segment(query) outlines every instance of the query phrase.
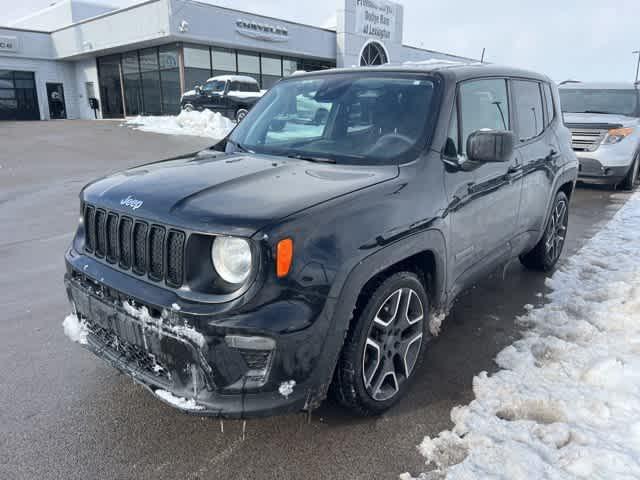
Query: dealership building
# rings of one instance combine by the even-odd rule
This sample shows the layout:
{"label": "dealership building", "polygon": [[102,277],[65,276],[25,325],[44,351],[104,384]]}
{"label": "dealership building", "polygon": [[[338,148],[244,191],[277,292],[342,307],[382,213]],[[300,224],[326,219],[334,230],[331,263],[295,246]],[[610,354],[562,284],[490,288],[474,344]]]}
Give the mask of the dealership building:
{"label": "dealership building", "polygon": [[81,0],[64,0],[0,29],[0,120],[30,120],[58,118],[119,118],[138,114],[155,115],[178,113],[181,93],[215,75],[237,73],[254,77],[266,90],[281,78],[299,70],[309,71],[336,67],[379,64],[433,59],[465,61],[469,59],[434,51],[405,46],[403,42],[403,5],[382,0],[345,0],[336,13],[336,27],[322,28],[221,7],[192,0],[150,0],[120,9]]}

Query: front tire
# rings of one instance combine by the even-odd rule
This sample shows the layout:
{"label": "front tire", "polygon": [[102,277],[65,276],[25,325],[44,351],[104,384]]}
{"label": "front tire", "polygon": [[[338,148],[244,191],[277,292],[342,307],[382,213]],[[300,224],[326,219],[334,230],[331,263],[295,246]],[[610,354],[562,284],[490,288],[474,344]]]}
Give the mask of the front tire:
{"label": "front tire", "polygon": [[520,256],[520,260],[523,265],[529,269],[547,272],[551,271],[557,263],[560,257],[565,243],[568,221],[568,208],[569,204],[568,199],[564,192],[559,191],[556,195],[549,217],[545,226],[545,230],[543,236],[533,249],[529,252]]}
{"label": "front tire", "polygon": [[182,107],[182,109],[183,111],[190,112],[194,110],[194,108],[192,104],[187,104]]}
{"label": "front tire", "polygon": [[640,167],[640,154],[637,154],[626,176],[623,180],[620,185],[622,189],[626,191],[630,191],[634,189],[637,180],[639,175]]}
{"label": "front tire", "polygon": [[364,416],[381,414],[397,402],[404,394],[422,362],[428,337],[429,306],[427,293],[419,277],[413,272],[401,272],[392,275],[373,288],[366,304],[353,320],[353,325],[347,337],[334,377],[333,391],[339,402],[344,406],[357,414]]}

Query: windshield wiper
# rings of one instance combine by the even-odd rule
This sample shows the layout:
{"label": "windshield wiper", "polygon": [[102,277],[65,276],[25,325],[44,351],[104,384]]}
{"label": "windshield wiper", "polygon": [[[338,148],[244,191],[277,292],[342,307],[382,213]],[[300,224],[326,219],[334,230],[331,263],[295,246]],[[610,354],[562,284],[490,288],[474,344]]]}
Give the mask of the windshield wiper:
{"label": "windshield wiper", "polygon": [[225,141],[228,143],[230,143],[233,145],[240,151],[246,153],[254,153],[254,152],[245,147],[240,143],[236,141],[229,138]]}
{"label": "windshield wiper", "polygon": [[289,158],[308,161],[318,163],[323,163],[334,164],[337,162],[333,159],[324,157],[318,157],[310,156],[299,154],[290,154],[286,156]]}

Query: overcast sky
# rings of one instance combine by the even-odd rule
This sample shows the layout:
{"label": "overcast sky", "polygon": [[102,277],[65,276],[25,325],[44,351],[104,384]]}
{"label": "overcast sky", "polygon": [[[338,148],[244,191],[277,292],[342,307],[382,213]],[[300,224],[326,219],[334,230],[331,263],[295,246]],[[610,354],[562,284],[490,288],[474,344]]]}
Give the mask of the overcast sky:
{"label": "overcast sky", "polygon": [[[486,57],[488,61],[531,69],[545,73],[558,81],[565,79],[631,81],[635,74],[635,58],[631,51],[640,49],[640,0],[617,0],[613,2],[598,0],[449,0],[399,0],[404,6],[404,44],[478,58],[484,45],[487,50]],[[320,26],[327,26],[335,21],[335,12],[340,0],[203,0],[222,6]],[[0,25],[50,4],[52,0],[0,0],[5,7],[0,11]],[[102,3],[124,6],[137,2],[133,0],[96,0]]]}

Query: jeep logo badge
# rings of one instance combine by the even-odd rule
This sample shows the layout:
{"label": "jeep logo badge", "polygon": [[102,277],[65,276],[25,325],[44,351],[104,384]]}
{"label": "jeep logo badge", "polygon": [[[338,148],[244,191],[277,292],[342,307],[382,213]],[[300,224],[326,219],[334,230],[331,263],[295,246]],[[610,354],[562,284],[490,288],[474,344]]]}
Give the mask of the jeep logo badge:
{"label": "jeep logo badge", "polygon": [[135,210],[139,208],[143,205],[143,201],[141,200],[136,199],[130,195],[120,201],[120,205],[124,206],[129,207],[133,210]]}

